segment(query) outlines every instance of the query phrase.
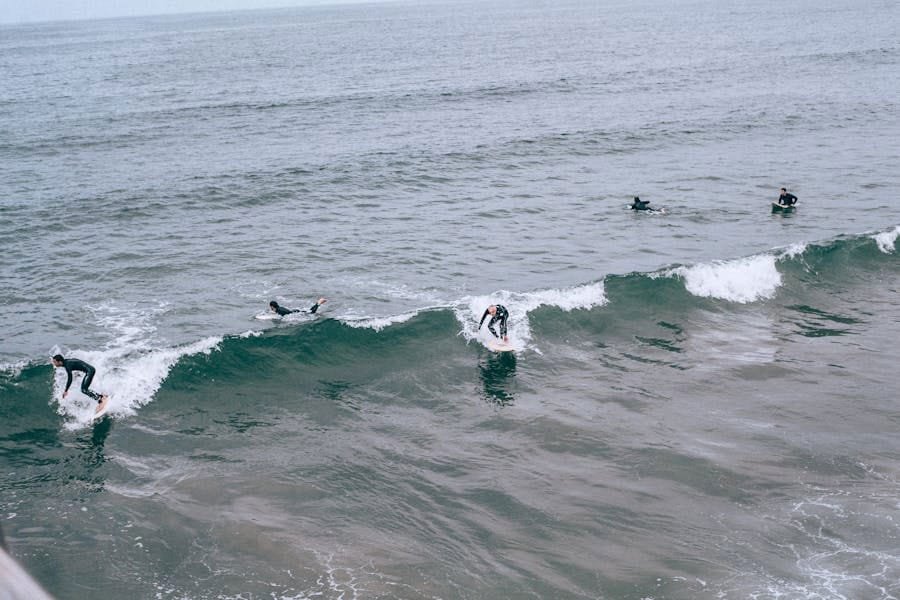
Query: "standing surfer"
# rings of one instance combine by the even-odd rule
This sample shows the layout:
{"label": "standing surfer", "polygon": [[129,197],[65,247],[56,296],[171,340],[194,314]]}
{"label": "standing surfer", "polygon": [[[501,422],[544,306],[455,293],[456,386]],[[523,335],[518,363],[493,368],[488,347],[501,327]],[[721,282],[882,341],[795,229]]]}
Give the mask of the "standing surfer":
{"label": "standing surfer", "polygon": [[96,371],[93,366],[79,359],[66,359],[60,353],[52,357],[52,364],[57,368],[65,368],[67,375],[67,382],[62,397],[66,397],[73,380],[73,371],[83,372],[84,374],[81,384],[81,392],[99,403],[94,413],[98,413],[105,409],[108,402],[108,396],[99,394],[89,389]]}
{"label": "standing surfer", "polygon": [[[503,306],[499,304],[495,305],[491,304],[485,311],[477,328],[480,330],[487,316],[491,314],[491,318],[488,324],[489,331],[497,338],[502,338],[503,342],[508,343],[507,329],[508,313],[507,309]],[[495,331],[494,326],[499,320],[500,335]]]}
{"label": "standing surfer", "polygon": [[291,309],[281,306],[275,301],[270,301],[269,306],[270,311],[277,313],[279,316],[283,316],[294,313],[301,312],[307,312],[314,315],[317,311],[320,305],[324,304],[328,300],[323,297],[318,299],[316,303],[309,309],[305,311],[301,309]]}

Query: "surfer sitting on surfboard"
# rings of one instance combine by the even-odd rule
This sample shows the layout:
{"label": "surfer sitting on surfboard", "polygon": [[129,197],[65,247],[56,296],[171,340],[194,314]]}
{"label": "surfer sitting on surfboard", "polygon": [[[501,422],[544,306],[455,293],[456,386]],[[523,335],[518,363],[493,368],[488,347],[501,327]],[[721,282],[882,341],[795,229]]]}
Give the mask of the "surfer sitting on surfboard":
{"label": "surfer sitting on surfboard", "polygon": [[786,188],[782,187],[780,190],[780,195],[778,200],[778,204],[784,206],[792,206],[797,203],[798,198],[794,195],[787,192]]}
{"label": "surfer sitting on surfboard", "polygon": [[311,308],[306,311],[299,309],[291,309],[281,306],[274,300],[269,302],[269,308],[271,311],[276,313],[280,316],[284,316],[292,313],[303,312],[307,312],[313,314],[315,314],[319,307],[327,301],[326,298],[323,297],[318,299],[316,303]]}
{"label": "surfer sitting on surfboard", "polygon": [[96,371],[93,366],[79,359],[65,359],[61,354],[57,354],[52,359],[52,364],[58,368],[65,368],[67,375],[67,382],[63,394],[63,398],[66,397],[73,380],[73,372],[77,371],[85,373],[81,383],[81,392],[98,402],[95,412],[99,412],[104,409],[108,401],[108,396],[99,394],[90,390],[89,388]]}
{"label": "surfer sitting on surfboard", "polygon": [[[506,308],[499,304],[497,305],[490,305],[485,311],[477,328],[480,330],[487,316],[491,314],[491,318],[488,324],[488,329],[495,337],[502,338],[503,342],[508,343],[507,328],[508,312]],[[498,320],[500,323],[500,335],[495,331],[494,326]]]}

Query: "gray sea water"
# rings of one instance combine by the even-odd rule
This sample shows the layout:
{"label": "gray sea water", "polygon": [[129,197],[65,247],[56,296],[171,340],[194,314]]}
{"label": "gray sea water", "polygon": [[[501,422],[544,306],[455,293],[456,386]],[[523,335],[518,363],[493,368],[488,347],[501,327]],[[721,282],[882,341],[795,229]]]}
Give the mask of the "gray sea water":
{"label": "gray sea water", "polygon": [[[900,597],[900,381],[896,373],[900,216],[899,5],[895,2],[570,1],[393,3],[0,26],[0,521],[14,556],[57,598],[320,598],[887,599]],[[91,424],[91,407],[47,362],[56,351],[96,365],[95,388],[112,396],[109,418]],[[516,353],[490,353],[477,326],[487,304],[506,305]],[[305,309],[320,295],[329,299],[318,314],[271,319],[267,302]],[[795,213],[773,214],[769,207],[783,185],[801,199]],[[639,214],[626,208],[636,194],[664,212]]]}

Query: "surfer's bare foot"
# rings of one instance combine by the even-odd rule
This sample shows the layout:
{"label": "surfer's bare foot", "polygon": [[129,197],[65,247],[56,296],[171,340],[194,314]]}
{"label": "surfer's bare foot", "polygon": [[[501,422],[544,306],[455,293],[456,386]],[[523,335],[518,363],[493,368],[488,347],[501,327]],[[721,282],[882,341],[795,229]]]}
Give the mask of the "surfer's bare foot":
{"label": "surfer's bare foot", "polygon": [[109,396],[103,395],[97,405],[97,407],[95,410],[95,415],[105,409],[109,400]]}

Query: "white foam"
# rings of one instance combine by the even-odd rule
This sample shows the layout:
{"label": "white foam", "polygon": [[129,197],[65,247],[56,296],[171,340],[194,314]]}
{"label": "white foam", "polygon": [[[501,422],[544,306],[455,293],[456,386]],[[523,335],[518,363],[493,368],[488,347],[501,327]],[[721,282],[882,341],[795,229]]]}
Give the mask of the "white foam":
{"label": "white foam", "polygon": [[308,313],[303,310],[296,312],[290,313],[281,317],[282,322],[289,323],[298,323],[312,321],[317,318],[316,314]]}
{"label": "white foam", "polygon": [[697,296],[717,298],[740,303],[746,303],[773,297],[782,281],[781,276],[777,269],[775,256],[766,254],[730,261],[709,263],[686,267],[679,267],[668,271],[663,275],[683,277],[687,291]]}
{"label": "white foam", "polygon": [[379,331],[391,325],[406,322],[418,315],[422,311],[414,311],[397,315],[382,317],[345,317],[341,319],[341,322],[353,328],[367,328]]}
{"label": "white foam", "polygon": [[[125,416],[134,414],[137,409],[151,401],[174,364],[182,357],[199,353],[210,353],[223,339],[219,337],[210,337],[187,345],[176,347],[163,347],[155,338],[156,329],[152,322],[153,317],[159,313],[158,309],[147,310],[125,309],[107,304],[90,309],[97,315],[98,324],[115,337],[104,349],[87,351],[52,349],[51,354],[61,353],[68,358],[80,358],[97,368],[91,388],[95,392],[108,394],[110,398],[108,414],[112,416]],[[74,378],[67,397],[62,399],[66,378],[64,369],[56,369],[54,381],[54,397],[59,399],[58,412],[69,419],[65,427],[75,429],[89,424],[96,404],[80,392],[81,377]]]}
{"label": "white foam", "polygon": [[779,256],[780,259],[786,259],[794,258],[803,254],[807,249],[809,245],[805,242],[801,242],[793,244],[784,250],[782,252]]}
{"label": "white foam", "polygon": [[515,293],[503,290],[490,295],[465,297],[454,309],[454,313],[464,328],[459,332],[468,341],[477,340],[483,343],[492,337],[485,326],[479,330],[478,325],[485,310],[490,304],[502,304],[509,312],[508,322],[510,343],[517,351],[527,348],[531,338],[530,326],[527,314],[540,306],[554,306],[566,311],[578,309],[588,309],[606,304],[605,288],[602,281],[571,288],[543,290],[525,293]]}
{"label": "white foam", "polygon": [[405,284],[398,284],[394,282],[386,282],[376,279],[355,279],[351,281],[354,286],[364,290],[368,293],[381,297],[395,298],[402,300],[410,300],[420,303],[436,304],[442,301],[442,299],[435,290],[430,288],[422,289],[412,288]]}
{"label": "white foam", "polygon": [[264,321],[276,321],[290,323],[298,323],[311,321],[317,318],[315,314],[308,313],[301,309],[300,311],[289,313],[283,316],[271,311],[268,311],[254,315],[254,319]]}
{"label": "white foam", "polygon": [[597,306],[605,305],[608,301],[606,297],[604,283],[601,281],[593,283],[564,289],[552,289],[523,294],[525,298],[536,307],[541,306],[555,306],[567,312],[573,310],[580,309],[587,310]]}
{"label": "white foam", "polygon": [[894,252],[896,240],[900,234],[900,226],[897,226],[892,230],[874,235],[872,237],[876,242],[880,251],[887,254]]}
{"label": "white foam", "polygon": [[[69,353],[66,357],[81,358],[96,368],[97,372],[91,386],[93,391],[110,395],[108,414],[114,416],[126,416],[135,414],[136,410],[150,402],[173,366],[182,357],[200,353],[208,354],[219,345],[223,338],[211,337],[185,346],[156,349],[137,353],[128,348],[117,348],[101,351],[76,351]],[[80,380],[74,379],[67,398],[59,400],[59,413],[74,420],[67,424],[67,428],[76,429],[89,423],[96,403],[80,393]],[[54,388],[54,396],[60,399],[66,382],[65,370],[57,369]]]}
{"label": "white foam", "polygon": [[29,363],[25,360],[21,360],[14,363],[10,363],[0,364],[0,372],[5,372],[9,374],[10,378],[14,379],[18,377],[21,373],[23,369],[27,367]]}

